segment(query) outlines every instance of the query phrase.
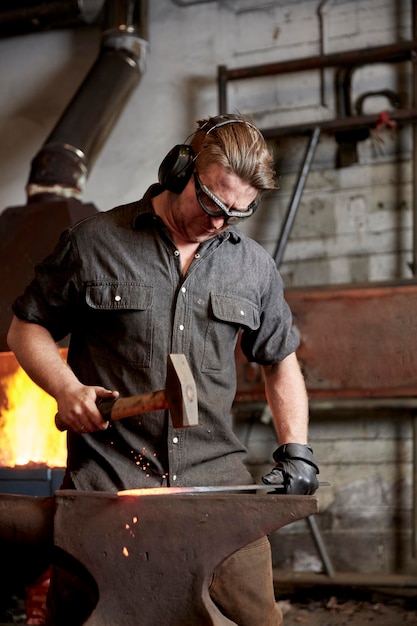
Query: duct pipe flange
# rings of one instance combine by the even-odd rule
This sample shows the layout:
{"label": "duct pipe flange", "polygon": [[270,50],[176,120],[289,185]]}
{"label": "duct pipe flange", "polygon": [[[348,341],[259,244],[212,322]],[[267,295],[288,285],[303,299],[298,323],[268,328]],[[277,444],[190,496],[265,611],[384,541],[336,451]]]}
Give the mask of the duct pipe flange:
{"label": "duct pipe flange", "polygon": [[102,47],[114,50],[122,50],[132,57],[132,61],[137,65],[141,74],[143,74],[145,70],[149,43],[145,40],[139,37],[137,33],[133,28],[128,27],[125,29],[120,28],[118,31],[114,31],[104,34],[102,40]]}
{"label": "duct pipe flange", "polygon": [[30,202],[37,202],[41,200],[53,201],[57,199],[74,198],[81,200],[82,192],[85,185],[88,173],[85,154],[80,150],[68,144],[49,143],[45,145],[32,162],[32,174],[26,189]]}
{"label": "duct pipe flange", "polygon": [[148,2],[144,0],[116,0],[113,2],[107,2],[105,6],[103,18],[103,24],[102,45],[104,49],[123,50],[129,54],[135,61],[138,65],[141,73],[144,72],[149,45],[148,22]]}

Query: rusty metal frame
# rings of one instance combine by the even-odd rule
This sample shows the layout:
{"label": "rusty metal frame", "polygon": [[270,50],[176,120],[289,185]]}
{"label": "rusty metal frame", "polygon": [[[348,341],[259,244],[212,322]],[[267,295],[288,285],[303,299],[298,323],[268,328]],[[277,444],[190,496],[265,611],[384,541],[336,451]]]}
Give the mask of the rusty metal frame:
{"label": "rusty metal frame", "polygon": [[[414,212],[413,227],[413,257],[410,267],[414,275],[417,271],[417,123],[417,71],[415,66],[417,49],[417,0],[413,0],[412,10],[413,26],[413,39],[391,45],[361,49],[327,55],[321,55],[273,63],[231,69],[223,65],[218,66],[218,103],[219,113],[226,113],[228,109],[227,96],[227,86],[229,82],[311,70],[323,70],[329,68],[350,68],[350,71],[358,67],[379,62],[394,63],[409,61],[413,62],[413,84],[412,107],[408,109],[398,109],[390,112],[390,119],[399,124],[413,124],[413,208]],[[310,135],[316,132],[325,133],[334,135],[346,131],[357,131],[374,127],[379,119],[379,115],[355,115],[340,117],[332,120],[305,122],[300,124],[261,129],[265,137],[270,140],[285,136]],[[282,232],[278,247],[281,259],[289,233]],[[292,203],[292,214],[296,213],[299,204]],[[299,193],[298,202],[302,198]]]}

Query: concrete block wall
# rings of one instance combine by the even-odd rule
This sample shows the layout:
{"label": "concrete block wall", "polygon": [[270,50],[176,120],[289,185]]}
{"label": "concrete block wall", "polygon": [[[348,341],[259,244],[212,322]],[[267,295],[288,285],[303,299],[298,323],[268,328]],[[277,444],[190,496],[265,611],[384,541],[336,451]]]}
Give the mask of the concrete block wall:
{"label": "concrete block wall", "polygon": [[[320,467],[319,480],[330,482],[330,486],[321,487],[318,492],[320,512],[316,520],[336,573],[349,572],[376,574],[408,573],[417,575],[417,567],[412,548],[412,415],[406,411],[401,414],[388,411],[366,411],[362,412],[344,411],[322,413],[312,410],[310,424],[310,443]],[[248,447],[247,465],[257,483],[273,465],[272,454],[277,444],[274,440],[274,427],[264,406],[239,407],[235,414],[236,430]],[[316,548],[306,521],[301,520],[271,535],[275,568],[290,569],[296,571],[326,573],[324,565]]]}
{"label": "concrete block wall", "polygon": [[[411,264],[413,259],[412,244],[412,178],[410,161],[402,162],[383,162],[340,169],[329,168],[312,170],[308,177],[306,187],[301,199],[280,269],[287,287],[349,283],[361,283],[381,281],[391,279],[412,278]],[[292,173],[280,178],[280,188],[267,199],[257,222],[254,235],[270,253],[274,254],[281,231],[281,227],[291,200],[298,173]]]}
{"label": "concrete block wall", "polygon": [[[185,140],[194,127],[195,120],[218,113],[217,66],[222,64],[232,68],[385,45],[411,38],[411,0],[287,0],[225,0],[181,6],[173,0],[149,1],[150,51],[144,76],[124,109],[91,172],[85,190],[84,201],[94,203],[101,211],[138,198],[155,179],[159,163],[172,146]],[[410,127],[373,133],[358,145],[358,162],[348,168],[336,169],[336,144],[332,137],[321,137],[281,268],[287,287],[411,278],[410,264],[412,251],[411,161],[412,149]],[[413,569],[416,563],[410,556],[411,430],[409,420],[394,412],[377,417],[363,413],[347,416],[311,416],[310,439],[321,467],[321,477],[333,484],[319,492],[322,512],[318,518],[338,570],[393,572]],[[95,26],[69,30],[60,30],[0,40],[0,72],[3,80],[0,96],[0,210],[26,202],[25,189],[31,162],[93,64],[100,46],[100,32]],[[228,87],[229,111],[239,110],[251,114],[261,128],[335,118],[334,70],[236,81]],[[265,199],[257,214],[242,227],[273,254],[306,146],[306,138],[289,138],[272,144],[280,188]],[[272,424],[261,421],[262,408],[239,407],[235,426],[249,446],[249,465],[257,478],[270,467],[276,442]],[[404,106],[410,106],[410,64],[380,64],[358,68],[352,86],[353,102],[364,92],[391,88],[400,96]],[[297,523],[273,537],[275,564],[317,571],[321,566],[304,524]],[[382,112],[388,105],[384,99],[372,98],[366,101],[364,113]],[[319,4],[322,8],[323,40],[320,36]]]}

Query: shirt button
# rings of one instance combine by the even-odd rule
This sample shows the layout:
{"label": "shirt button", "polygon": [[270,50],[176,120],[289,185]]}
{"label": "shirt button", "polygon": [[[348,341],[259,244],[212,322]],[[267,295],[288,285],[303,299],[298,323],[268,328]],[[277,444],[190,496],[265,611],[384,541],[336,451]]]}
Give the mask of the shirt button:
{"label": "shirt button", "polygon": [[174,444],[178,443],[179,440],[178,437],[174,437],[172,441],[173,441]]}
{"label": "shirt button", "polygon": [[186,288],[184,287],[181,288],[182,293],[186,293]]}
{"label": "shirt button", "polygon": [[179,330],[183,331],[185,327],[183,326],[185,325],[181,324],[179,326]]}
{"label": "shirt button", "polygon": [[196,253],[195,256],[196,259],[198,259],[202,256],[198,253]]}
{"label": "shirt button", "polygon": [[116,295],[114,299],[116,302],[120,302],[122,298],[121,297],[120,295]]}
{"label": "shirt button", "polygon": [[175,249],[174,254],[177,258],[180,254],[181,253],[177,250],[176,251]]}
{"label": "shirt button", "polygon": [[172,478],[173,481],[176,481],[177,480],[177,476],[175,475],[173,475]]}
{"label": "shirt button", "polygon": [[241,309],[240,314],[243,318],[245,316],[245,312],[242,310]]}

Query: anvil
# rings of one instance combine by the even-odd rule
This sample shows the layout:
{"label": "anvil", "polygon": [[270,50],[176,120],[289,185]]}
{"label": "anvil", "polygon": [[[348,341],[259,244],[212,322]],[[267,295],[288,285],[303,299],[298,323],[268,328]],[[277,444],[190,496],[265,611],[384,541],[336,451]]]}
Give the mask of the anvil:
{"label": "anvil", "polygon": [[[39,499],[28,496],[0,496],[0,535],[22,540],[23,529],[19,531],[19,519],[11,510],[14,504],[22,509],[22,497],[26,514],[34,513],[36,521],[31,525],[22,520],[23,528],[30,527],[31,541],[44,541],[53,526],[53,561],[62,569],[79,578],[89,604],[73,626],[137,626],[141,624],[152,626],[180,625],[185,626],[225,626],[233,623],[222,615],[210,598],[209,585],[213,571],[224,559],[243,546],[294,521],[316,513],[319,507],[316,496],[306,496],[247,493],[173,492],[169,489],[144,489],[118,493],[59,490],[40,507]],[[54,500],[55,507],[50,506],[50,500]]]}

